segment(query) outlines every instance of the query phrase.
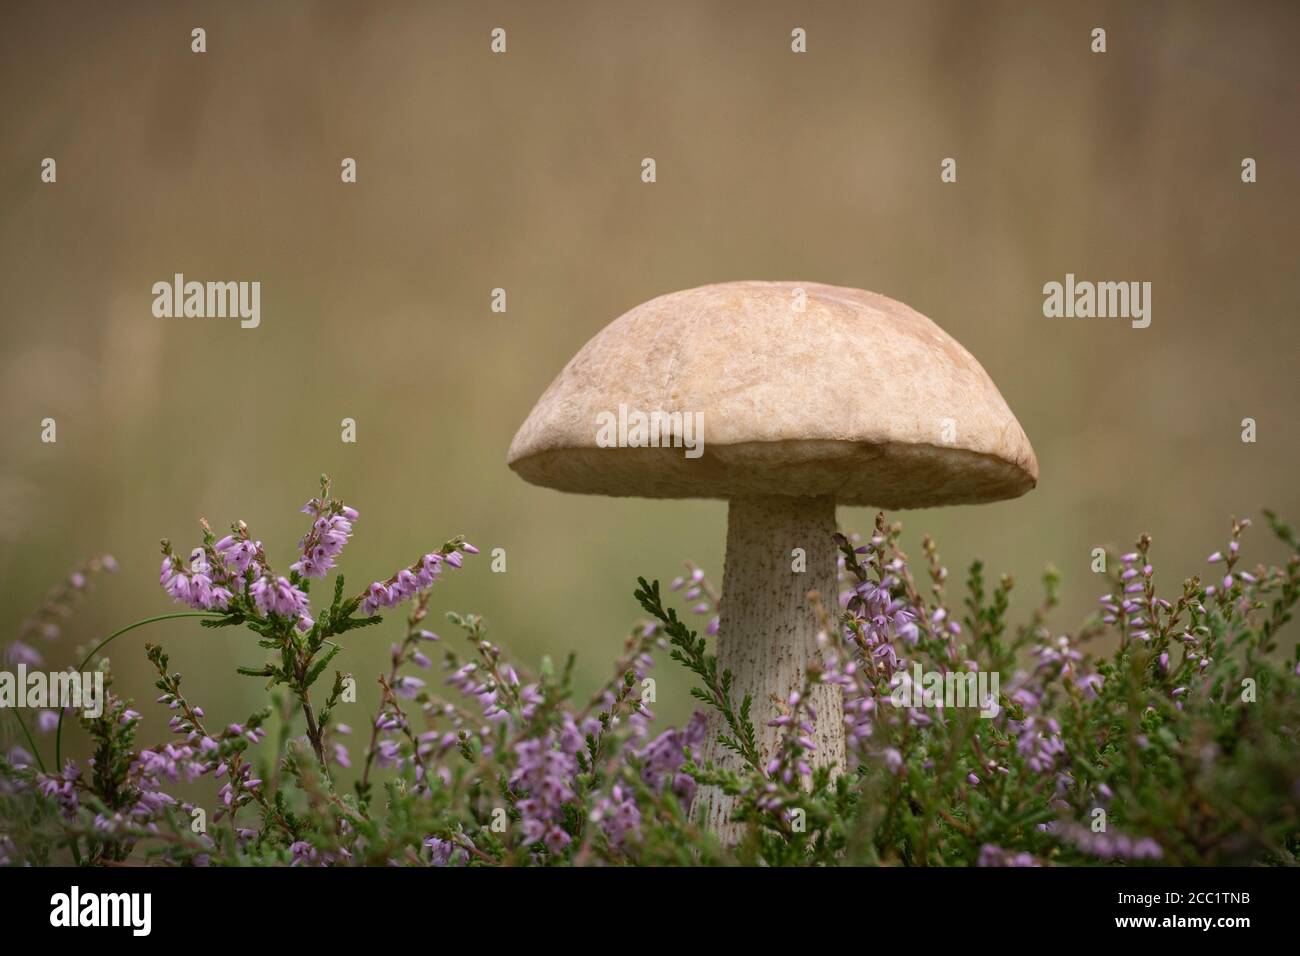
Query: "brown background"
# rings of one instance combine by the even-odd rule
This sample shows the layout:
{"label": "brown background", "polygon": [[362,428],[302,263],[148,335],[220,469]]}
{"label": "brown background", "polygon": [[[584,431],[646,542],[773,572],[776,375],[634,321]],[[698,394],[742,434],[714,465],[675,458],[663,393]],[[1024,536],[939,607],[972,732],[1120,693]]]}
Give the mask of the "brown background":
{"label": "brown background", "polygon": [[[524,485],[503,464],[510,437],[551,378],[592,333],[633,305],[667,291],[736,278],[802,279],[869,288],[905,301],[936,320],[982,361],[1031,437],[1041,464],[1040,488],[1016,502],[905,514],[909,545],[934,532],[957,576],[974,555],[1021,580],[1020,607],[1036,600],[1039,569],[1052,561],[1065,572],[1063,630],[1095,605],[1089,549],[1152,532],[1162,582],[1174,589],[1226,535],[1228,517],[1272,506],[1300,519],[1297,489],[1297,70],[1300,6],[1280,3],[1001,4],[997,3],[167,3],[7,3],[0,13],[2,353],[0,391],[0,622],[9,633],[64,569],[91,552],[112,551],[122,565],[72,629],[77,641],[170,607],[155,583],[159,536],[192,546],[199,514],[221,525],[242,516],[284,567],[305,524],[297,510],[324,469],[363,515],[343,563],[358,587],[456,533],[509,552],[509,572],[491,575],[484,558],[443,586],[434,606],[483,612],[498,639],[528,662],[578,649],[584,686],[601,679],[637,609],[630,595],[637,574],[668,578],[691,556],[720,580],[725,505],[570,497]],[[115,654],[124,693],[153,699],[138,645],[160,639],[208,712],[236,720],[260,698],[256,681],[235,682],[231,667],[261,660],[248,635],[208,634],[185,622],[133,638]],[[194,279],[262,281],[262,326],[151,317],[151,285],[178,272]],[[1070,271],[1081,279],[1152,281],[1153,325],[1139,332],[1120,320],[1045,320],[1041,287]],[[340,664],[369,684],[396,629],[356,634]],[[661,668],[660,712],[677,719],[691,709],[684,681]],[[359,184],[339,183],[342,157],[359,160]],[[939,160],[958,158],[958,184],[939,183]],[[867,528],[871,511],[842,508],[842,525]],[[509,53],[488,52],[492,27],[508,28]],[[339,442],[342,417],[358,419],[359,444]],[[1107,27],[1109,53],[1089,52],[1092,27]],[[1259,183],[1241,184],[1241,157],[1258,159]],[[208,29],[208,53],[190,53],[191,27]],[[494,286],[509,290],[506,316],[488,310]],[[165,735],[161,713],[147,705],[147,738]],[[58,184],[38,181],[44,156],[58,159]],[[43,417],[58,419],[58,444],[39,442]],[[790,53],[792,27],[808,30],[808,54]],[[658,160],[658,183],[639,181],[643,156]],[[1258,420],[1258,444],[1239,441],[1244,416]]]}

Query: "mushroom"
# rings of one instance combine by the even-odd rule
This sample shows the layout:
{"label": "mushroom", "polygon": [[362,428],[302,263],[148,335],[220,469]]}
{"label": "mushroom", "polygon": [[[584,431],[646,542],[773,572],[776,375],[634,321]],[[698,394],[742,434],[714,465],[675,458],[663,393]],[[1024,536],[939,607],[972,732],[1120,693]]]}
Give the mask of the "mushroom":
{"label": "mushroom", "polygon": [[[514,438],[507,458],[511,468],[530,483],[576,493],[657,498],[721,498],[730,502],[717,650],[720,668],[732,670],[736,700],[749,693],[763,763],[777,751],[781,730],[767,726],[818,657],[814,591],[834,613],[837,599],[836,504],[893,509],[991,501],[1019,496],[1035,486],[1039,469],[1029,441],[993,382],[973,356],[934,323],[908,306],[873,292],[812,283],[742,281],[711,285],[661,296],[629,310],[597,334],[575,355],[546,390]],[[844,728],[840,688],[818,683],[809,701],[816,711],[813,764],[844,767]],[[711,788],[701,788],[695,813],[731,842],[741,831],[731,820],[732,799]],[[643,429],[610,447],[608,423],[617,415],[620,428],[636,414],[662,413],[659,434]],[[716,744],[716,722],[703,757],[722,767],[737,768],[739,757]],[[702,435],[682,435],[702,415]]]}

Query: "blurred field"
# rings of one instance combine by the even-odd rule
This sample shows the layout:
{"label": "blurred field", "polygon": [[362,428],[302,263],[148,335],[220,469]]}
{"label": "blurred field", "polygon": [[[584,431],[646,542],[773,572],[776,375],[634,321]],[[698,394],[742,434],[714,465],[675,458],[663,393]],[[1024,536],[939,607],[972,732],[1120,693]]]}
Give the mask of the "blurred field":
{"label": "blurred field", "polygon": [[[721,580],[724,504],[575,498],[525,485],[503,463],[510,438],[550,379],[589,336],[629,307],[663,292],[737,278],[803,279],[876,289],[929,314],[982,361],[1031,437],[1042,468],[1039,488],[1017,502],[903,514],[914,551],[922,531],[935,534],[955,575],[974,555],[1021,581],[1021,607],[1036,602],[1039,570],[1052,561],[1065,573],[1060,627],[1069,628],[1095,604],[1089,549],[1151,533],[1164,586],[1173,588],[1227,537],[1228,517],[1270,506],[1297,519],[1297,300],[1300,7],[1287,3],[1014,4],[714,3],[282,3],[5,4],[0,31],[0,270],[0,623],[10,631],[65,569],[90,552],[113,552],[123,569],[101,585],[54,662],[68,663],[71,644],[170,607],[156,583],[158,538],[192,546],[199,514],[220,526],[242,517],[287,567],[321,470],[362,516],[343,563],[358,588],[455,534],[508,553],[508,573],[491,574],[483,557],[442,586],[435,608],[479,611],[525,664],[578,649],[583,687],[596,686],[636,616],[635,576],[671,578],[689,556]],[[115,648],[120,691],[152,701],[142,641],[163,642],[196,701],[222,720],[242,719],[261,691],[231,668],[262,659],[248,634],[209,634],[184,621]],[[178,271],[190,278],[262,281],[262,325],[152,318],[150,286]],[[1117,320],[1045,320],[1041,286],[1070,272],[1087,279],[1152,281],[1153,325],[1140,332]],[[395,627],[356,634],[337,664],[359,675],[366,712]],[[659,712],[675,720],[690,712],[684,681],[662,668]],[[1089,53],[1089,29],[1107,27],[1109,53]],[[939,160],[958,158],[958,184],[939,184]],[[487,51],[492,27],[510,31],[506,56]],[[58,158],[58,185],[38,182],[42,157]],[[359,160],[358,185],[338,182],[342,157]],[[871,511],[842,509],[844,527],[868,528]],[[809,54],[790,53],[791,27],[808,29]],[[146,705],[146,737],[166,734],[161,713]],[[206,27],[209,53],[189,53],[189,30]],[[1258,159],[1259,183],[1240,183],[1241,157]],[[342,417],[358,420],[359,444],[339,442]],[[39,442],[43,417],[58,420],[58,444]],[[508,314],[488,310],[495,286],[508,289]],[[658,183],[639,182],[643,156],[657,159]],[[1258,444],[1239,441],[1244,416],[1258,420]]]}

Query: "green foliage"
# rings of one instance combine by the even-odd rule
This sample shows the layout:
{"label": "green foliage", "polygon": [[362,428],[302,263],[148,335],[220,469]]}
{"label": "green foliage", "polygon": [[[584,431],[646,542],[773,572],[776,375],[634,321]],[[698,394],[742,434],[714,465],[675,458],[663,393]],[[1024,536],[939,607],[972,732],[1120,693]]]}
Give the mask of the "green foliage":
{"label": "green foliage", "polygon": [[[1011,577],[991,582],[979,561],[970,566],[957,614],[947,604],[947,571],[929,538],[916,577],[899,544],[900,527],[880,517],[866,543],[838,537],[847,605],[825,621],[826,659],[781,708],[740,695],[708,644],[665,600],[658,582],[639,579],[634,597],[648,618],[631,631],[605,685],[584,702],[572,685],[573,657],[558,668],[546,659],[534,675],[509,662],[478,615],[447,614],[464,651],[444,641],[438,663],[424,656],[435,639],[423,626],[432,592],[420,591],[380,684],[381,706],[351,749],[335,716],[355,682],[340,671],[322,685],[343,636],[369,623],[336,577],[331,606],[305,631],[241,605],[202,625],[250,627],[269,659],[237,670],[267,682],[268,707],[221,731],[187,700],[162,648],[146,645],[175,739],[143,751],[135,741],[143,719],[112,694],[101,717],[81,721],[96,757],[88,772],[70,766],[48,773],[13,755],[0,759],[0,856],[12,864],[113,863],[135,858],[180,864],[301,865],[881,865],[1294,864],[1300,842],[1300,651],[1282,638],[1300,594],[1300,548],[1291,529],[1269,514],[1274,534],[1294,553],[1282,567],[1246,567],[1238,553],[1245,522],[1234,522],[1228,550],[1214,557],[1216,581],[1191,580],[1160,596],[1146,536],[1125,556],[1110,556],[1101,611],[1067,634],[1049,628],[1061,581],[1053,568],[1044,574],[1042,599],[1019,621],[1013,620]],[[806,765],[807,691],[821,679],[844,688],[850,762],[839,771]],[[652,732],[643,687],[657,651],[688,670],[703,711],[685,727]],[[920,673],[999,675],[996,699],[962,707],[941,696],[900,707],[893,695]],[[726,846],[691,817],[692,796],[704,785],[732,794],[742,837]],[[216,778],[219,789],[211,826],[195,828],[195,808],[167,795],[177,780]],[[710,736],[740,760],[735,770],[701,762],[701,745]],[[757,724],[774,720],[783,728],[776,756],[761,754]],[[440,664],[446,696],[413,675]]]}

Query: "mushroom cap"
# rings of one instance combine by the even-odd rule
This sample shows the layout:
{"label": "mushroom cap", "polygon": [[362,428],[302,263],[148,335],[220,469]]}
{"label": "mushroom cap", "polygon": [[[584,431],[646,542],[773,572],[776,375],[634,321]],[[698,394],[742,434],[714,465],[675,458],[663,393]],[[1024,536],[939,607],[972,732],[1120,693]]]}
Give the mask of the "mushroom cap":
{"label": "mushroom cap", "polygon": [[[628,311],[587,342],[546,390],[514,438],[507,458],[511,468],[531,483],[570,492],[666,498],[731,498],[756,495],[831,496],[841,503],[894,509],[997,500],[1019,496],[1035,486],[1039,467],[1027,437],[986,371],[964,348],[929,319],[904,304],[872,292],[815,283],[742,281],[710,285],[660,296]],[[658,447],[601,447],[597,440],[601,422],[618,415],[621,404],[631,413],[702,413],[703,455],[692,458],[664,439]],[[804,311],[796,311],[799,289],[806,296]]]}

